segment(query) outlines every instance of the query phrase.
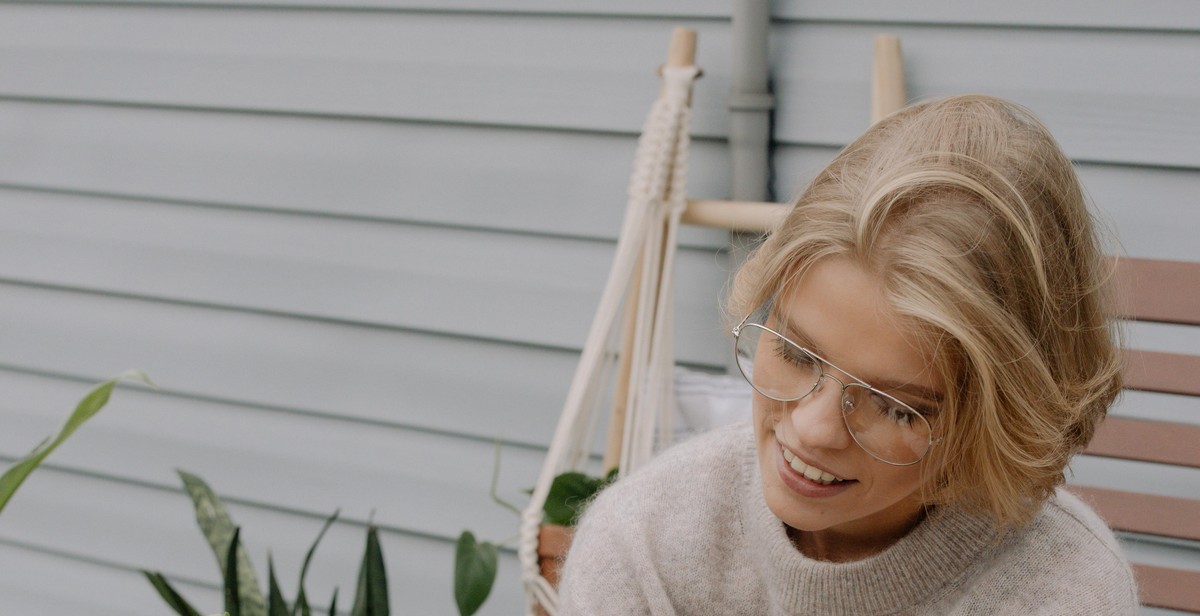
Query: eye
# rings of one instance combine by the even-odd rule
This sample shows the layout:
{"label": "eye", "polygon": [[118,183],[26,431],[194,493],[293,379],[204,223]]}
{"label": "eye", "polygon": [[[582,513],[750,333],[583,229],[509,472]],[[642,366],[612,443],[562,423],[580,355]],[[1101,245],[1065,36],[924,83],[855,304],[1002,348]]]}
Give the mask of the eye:
{"label": "eye", "polygon": [[808,368],[815,365],[815,361],[813,357],[795,345],[780,337],[775,336],[776,355],[785,362],[791,365],[803,368]]}
{"label": "eye", "polygon": [[879,415],[886,418],[897,426],[908,427],[917,421],[918,412],[904,406],[885,396],[872,392],[871,395],[871,404],[876,408]]}

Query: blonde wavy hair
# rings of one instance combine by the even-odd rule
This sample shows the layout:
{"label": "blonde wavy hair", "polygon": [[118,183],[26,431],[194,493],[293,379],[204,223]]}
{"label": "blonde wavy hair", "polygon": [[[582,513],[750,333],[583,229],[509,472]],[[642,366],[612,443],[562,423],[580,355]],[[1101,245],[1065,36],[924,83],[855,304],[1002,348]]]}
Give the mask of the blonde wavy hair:
{"label": "blonde wavy hair", "polygon": [[783,222],[750,257],[734,280],[727,307],[730,318],[738,320],[798,279],[814,263],[832,256],[848,257],[878,277],[894,310],[934,357],[934,367],[949,387],[934,423],[939,442],[930,450],[922,492],[927,504],[954,503],[990,517],[998,529],[1026,524],[1061,482],[1069,457],[1086,446],[1121,387],[1118,336],[1109,295],[1110,269],[1101,253],[1094,222],[1071,164],[1047,130],[1027,109],[998,98],[974,95],[935,100],[904,109],[882,120],[842,151],[807,187]]}

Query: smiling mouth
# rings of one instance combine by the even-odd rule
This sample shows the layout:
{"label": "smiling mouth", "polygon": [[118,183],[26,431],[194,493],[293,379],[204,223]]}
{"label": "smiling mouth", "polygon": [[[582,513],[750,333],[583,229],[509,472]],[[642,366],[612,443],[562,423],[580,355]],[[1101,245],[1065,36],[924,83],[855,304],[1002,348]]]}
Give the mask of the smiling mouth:
{"label": "smiling mouth", "polygon": [[783,457],[793,470],[811,481],[824,485],[832,485],[844,482],[844,480],[814,467],[806,464],[786,448],[782,448]]}

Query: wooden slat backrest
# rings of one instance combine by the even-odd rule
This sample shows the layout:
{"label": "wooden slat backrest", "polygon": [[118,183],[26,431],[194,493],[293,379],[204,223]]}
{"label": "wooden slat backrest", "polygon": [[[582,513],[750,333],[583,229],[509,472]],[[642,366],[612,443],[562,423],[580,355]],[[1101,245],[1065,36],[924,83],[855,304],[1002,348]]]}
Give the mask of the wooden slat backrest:
{"label": "wooden slat backrest", "polygon": [[[1131,320],[1191,326],[1200,325],[1200,263],[1138,259],[1116,259],[1115,284],[1120,315]],[[1190,499],[1074,485],[1069,488],[1088,502],[1115,530],[1200,543],[1200,494]],[[1086,452],[1091,455],[1200,469],[1200,417],[1191,423],[1146,420],[1112,416],[1101,425]],[[1125,350],[1125,389],[1200,397],[1200,356],[1130,349]],[[1141,564],[1134,564],[1141,600],[1145,605],[1200,613],[1200,572]]]}
{"label": "wooden slat backrest", "polygon": [[1086,451],[1092,455],[1200,468],[1200,426],[1167,422],[1133,419],[1113,416],[1105,419]]}
{"label": "wooden slat backrest", "polygon": [[1070,490],[1086,501],[1099,511],[1107,512],[1106,522],[1123,530],[1200,542],[1200,500],[1144,494],[1084,486],[1071,486]]}
{"label": "wooden slat backrest", "polygon": [[1124,352],[1125,366],[1125,389],[1195,396],[1200,396],[1200,357],[1182,354],[1136,350],[1129,349]]}
{"label": "wooden slat backrest", "polygon": [[1200,264],[1189,262],[1145,259],[1124,258],[1116,260],[1115,280],[1118,310],[1124,317],[1136,320],[1194,325],[1200,325]]}
{"label": "wooden slat backrest", "polygon": [[1149,606],[1195,612],[1200,604],[1200,576],[1196,572],[1141,564],[1134,564],[1134,573],[1138,583],[1142,604]]}

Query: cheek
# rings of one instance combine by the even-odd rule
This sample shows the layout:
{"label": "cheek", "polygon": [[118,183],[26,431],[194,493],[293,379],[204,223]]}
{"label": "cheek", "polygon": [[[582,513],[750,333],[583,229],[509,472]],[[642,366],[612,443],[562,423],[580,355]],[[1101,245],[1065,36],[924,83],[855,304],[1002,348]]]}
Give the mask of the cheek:
{"label": "cheek", "polygon": [[914,494],[919,495],[922,479],[922,465],[919,464],[913,467],[891,467],[880,469],[874,474],[874,487],[878,494],[885,495],[890,499],[902,499]]}
{"label": "cheek", "polygon": [[780,402],[766,397],[754,390],[752,400],[753,416],[756,424],[761,424],[764,422],[771,424],[775,423],[779,418],[782,410],[785,403]]}

